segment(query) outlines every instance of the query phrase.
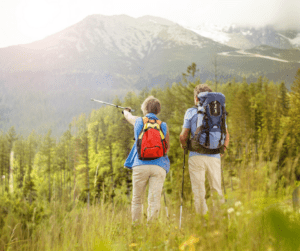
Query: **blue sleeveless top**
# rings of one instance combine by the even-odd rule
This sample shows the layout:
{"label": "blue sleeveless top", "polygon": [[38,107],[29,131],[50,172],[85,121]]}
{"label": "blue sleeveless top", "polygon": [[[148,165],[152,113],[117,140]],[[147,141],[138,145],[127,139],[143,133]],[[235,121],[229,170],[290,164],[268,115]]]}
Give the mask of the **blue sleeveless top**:
{"label": "blue sleeveless top", "polygon": [[[135,167],[135,166],[146,165],[157,165],[161,167],[166,170],[166,173],[168,173],[170,169],[170,162],[168,156],[161,157],[157,159],[151,160],[141,160],[138,158],[137,147],[137,143],[138,137],[143,128],[143,121],[142,117],[138,117],[135,123],[134,130],[135,142],[128,157],[127,158],[124,164],[124,167],[131,169]],[[162,122],[161,127],[162,130],[164,134],[165,137],[167,133],[167,126],[165,122]],[[158,120],[158,119],[155,114],[151,113],[149,113],[145,116],[150,119],[154,119]]]}

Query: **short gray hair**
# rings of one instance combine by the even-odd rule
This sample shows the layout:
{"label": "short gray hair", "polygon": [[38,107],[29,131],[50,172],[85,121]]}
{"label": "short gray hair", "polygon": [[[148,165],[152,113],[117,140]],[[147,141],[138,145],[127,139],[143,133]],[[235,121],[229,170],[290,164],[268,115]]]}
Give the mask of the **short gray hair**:
{"label": "short gray hair", "polygon": [[199,93],[204,92],[212,92],[212,91],[208,85],[206,84],[201,84],[197,85],[194,89],[194,97],[197,97]]}
{"label": "short gray hair", "polygon": [[146,115],[148,113],[152,113],[156,114],[160,113],[161,107],[160,101],[156,98],[154,96],[150,96],[146,98],[141,106],[141,109],[144,115]]}

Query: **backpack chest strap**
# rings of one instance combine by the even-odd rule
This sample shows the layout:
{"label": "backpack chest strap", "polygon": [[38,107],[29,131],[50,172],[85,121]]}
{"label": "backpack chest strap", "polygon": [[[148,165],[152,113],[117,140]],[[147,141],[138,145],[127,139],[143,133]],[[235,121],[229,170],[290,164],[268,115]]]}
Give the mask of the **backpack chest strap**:
{"label": "backpack chest strap", "polygon": [[143,117],[143,123],[144,125],[149,122],[151,123],[155,123],[156,122],[160,127],[162,122],[160,120],[150,119],[146,117]]}

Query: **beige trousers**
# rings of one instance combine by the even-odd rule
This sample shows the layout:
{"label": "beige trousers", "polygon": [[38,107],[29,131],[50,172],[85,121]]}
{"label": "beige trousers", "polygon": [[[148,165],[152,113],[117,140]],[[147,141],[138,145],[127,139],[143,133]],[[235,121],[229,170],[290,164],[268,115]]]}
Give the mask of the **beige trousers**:
{"label": "beige trousers", "polygon": [[136,166],[132,169],[133,171],[132,175],[133,191],[131,208],[132,212],[132,221],[134,222],[141,219],[143,208],[143,201],[147,183],[149,182],[148,202],[147,217],[147,222],[158,216],[160,210],[160,206],[161,196],[163,185],[166,175],[166,171],[162,167],[155,165],[142,165],[140,166]]}
{"label": "beige trousers", "polygon": [[221,186],[221,160],[217,158],[205,156],[193,156],[188,159],[190,177],[191,181],[192,189],[194,196],[195,205],[196,213],[199,213],[203,215],[207,213],[208,209],[205,198],[206,191],[205,188],[205,174],[206,170],[211,192],[212,197],[215,192],[220,196],[220,203],[224,203],[224,199]]}

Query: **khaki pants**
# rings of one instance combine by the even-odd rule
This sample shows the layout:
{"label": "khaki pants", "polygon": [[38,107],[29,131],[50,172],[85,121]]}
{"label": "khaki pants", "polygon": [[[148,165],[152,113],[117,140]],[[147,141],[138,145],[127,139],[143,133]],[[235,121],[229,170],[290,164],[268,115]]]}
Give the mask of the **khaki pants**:
{"label": "khaki pants", "polygon": [[133,170],[132,177],[133,189],[132,204],[132,221],[134,222],[141,219],[143,207],[143,200],[146,189],[146,186],[149,180],[148,204],[147,215],[147,220],[149,221],[158,216],[160,210],[160,206],[161,196],[163,185],[166,175],[166,171],[162,167],[155,165],[143,165],[139,166],[135,166],[132,170]]}
{"label": "khaki pants", "polygon": [[192,189],[194,196],[195,205],[196,213],[201,213],[199,214],[205,215],[208,210],[205,198],[206,191],[205,188],[205,174],[206,170],[212,196],[215,191],[220,197],[220,202],[224,204],[224,199],[221,186],[221,160],[217,158],[204,156],[193,156],[188,159],[190,177],[191,181]]}

